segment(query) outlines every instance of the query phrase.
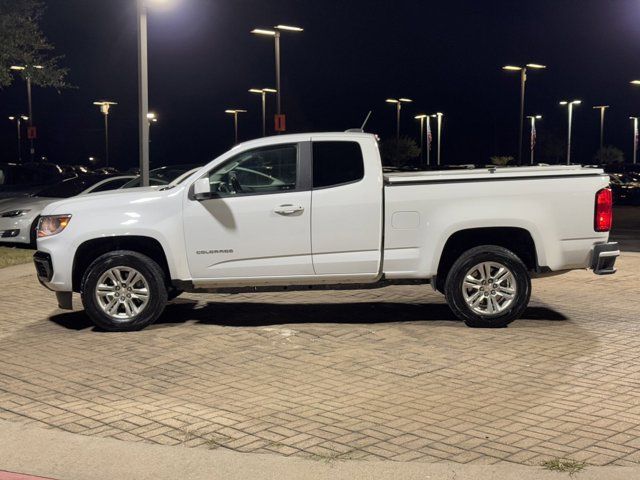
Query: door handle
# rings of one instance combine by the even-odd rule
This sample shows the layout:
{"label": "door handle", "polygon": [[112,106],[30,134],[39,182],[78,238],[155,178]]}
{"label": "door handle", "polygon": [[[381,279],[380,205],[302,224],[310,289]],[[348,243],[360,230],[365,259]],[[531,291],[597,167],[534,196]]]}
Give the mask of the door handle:
{"label": "door handle", "polygon": [[282,215],[292,215],[304,211],[304,207],[299,205],[285,204],[284,205],[280,205],[274,208],[274,213]]}

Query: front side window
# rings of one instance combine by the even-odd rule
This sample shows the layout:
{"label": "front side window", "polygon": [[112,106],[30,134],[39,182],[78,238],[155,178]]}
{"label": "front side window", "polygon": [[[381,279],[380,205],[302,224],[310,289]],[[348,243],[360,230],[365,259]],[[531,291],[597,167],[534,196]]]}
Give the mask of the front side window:
{"label": "front side window", "polygon": [[296,186],[298,150],[297,145],[293,144],[259,148],[241,153],[233,157],[220,167],[210,172],[209,177],[212,192],[224,196],[247,194],[274,193],[295,190]]}
{"label": "front side window", "polygon": [[322,141],[313,143],[313,188],[321,188],[339,185],[359,181],[364,177],[364,166],[362,150],[358,142],[347,141]]}

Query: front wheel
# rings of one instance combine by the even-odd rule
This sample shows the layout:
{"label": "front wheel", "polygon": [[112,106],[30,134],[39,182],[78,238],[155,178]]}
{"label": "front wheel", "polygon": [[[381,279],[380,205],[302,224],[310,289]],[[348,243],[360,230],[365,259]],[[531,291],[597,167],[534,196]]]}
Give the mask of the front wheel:
{"label": "front wheel", "polygon": [[121,250],[105,254],[96,259],[86,271],[82,283],[82,300],[85,310],[96,326],[108,331],[126,331],[139,330],[153,323],[164,310],[167,300],[167,291],[164,281],[164,273],[158,264],[150,258],[137,252]]}
{"label": "front wheel", "polygon": [[521,316],[528,305],[531,293],[531,280],[526,267],[517,255],[505,248],[493,245],[486,245],[471,249],[461,255],[449,271],[445,284],[445,291],[447,302],[455,315],[471,327],[487,327],[491,328],[504,327]]}

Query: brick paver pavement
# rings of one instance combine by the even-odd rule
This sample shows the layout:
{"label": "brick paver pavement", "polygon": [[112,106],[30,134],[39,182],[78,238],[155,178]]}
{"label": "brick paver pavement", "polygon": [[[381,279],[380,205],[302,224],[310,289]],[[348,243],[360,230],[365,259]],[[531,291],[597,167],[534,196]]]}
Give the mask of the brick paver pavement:
{"label": "brick paver pavement", "polygon": [[56,310],[54,296],[41,288],[32,275],[0,280],[0,419],[47,426],[81,434],[204,448],[227,448],[242,452],[273,452],[324,459],[382,459],[492,463],[503,461],[533,464],[552,457],[568,457],[597,465],[636,465],[640,460],[640,254],[627,254],[619,261],[619,274],[602,278],[583,271],[534,281],[534,294],[525,318],[502,330],[469,329],[453,318],[442,297],[427,286],[391,287],[379,290],[238,295],[183,296],[171,304],[158,324],[136,334],[96,332],[82,313]]}

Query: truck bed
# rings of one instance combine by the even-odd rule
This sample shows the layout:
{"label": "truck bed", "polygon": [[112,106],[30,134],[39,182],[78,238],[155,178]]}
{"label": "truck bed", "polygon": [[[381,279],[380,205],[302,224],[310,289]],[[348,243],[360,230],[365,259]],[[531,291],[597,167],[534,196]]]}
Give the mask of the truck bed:
{"label": "truck bed", "polygon": [[445,182],[449,183],[454,182],[479,181],[503,180],[539,177],[546,178],[581,176],[593,176],[602,175],[603,171],[599,169],[577,166],[532,166],[530,167],[505,167],[452,170],[446,170],[415,172],[392,172],[384,174],[385,184],[390,185],[415,184]]}

